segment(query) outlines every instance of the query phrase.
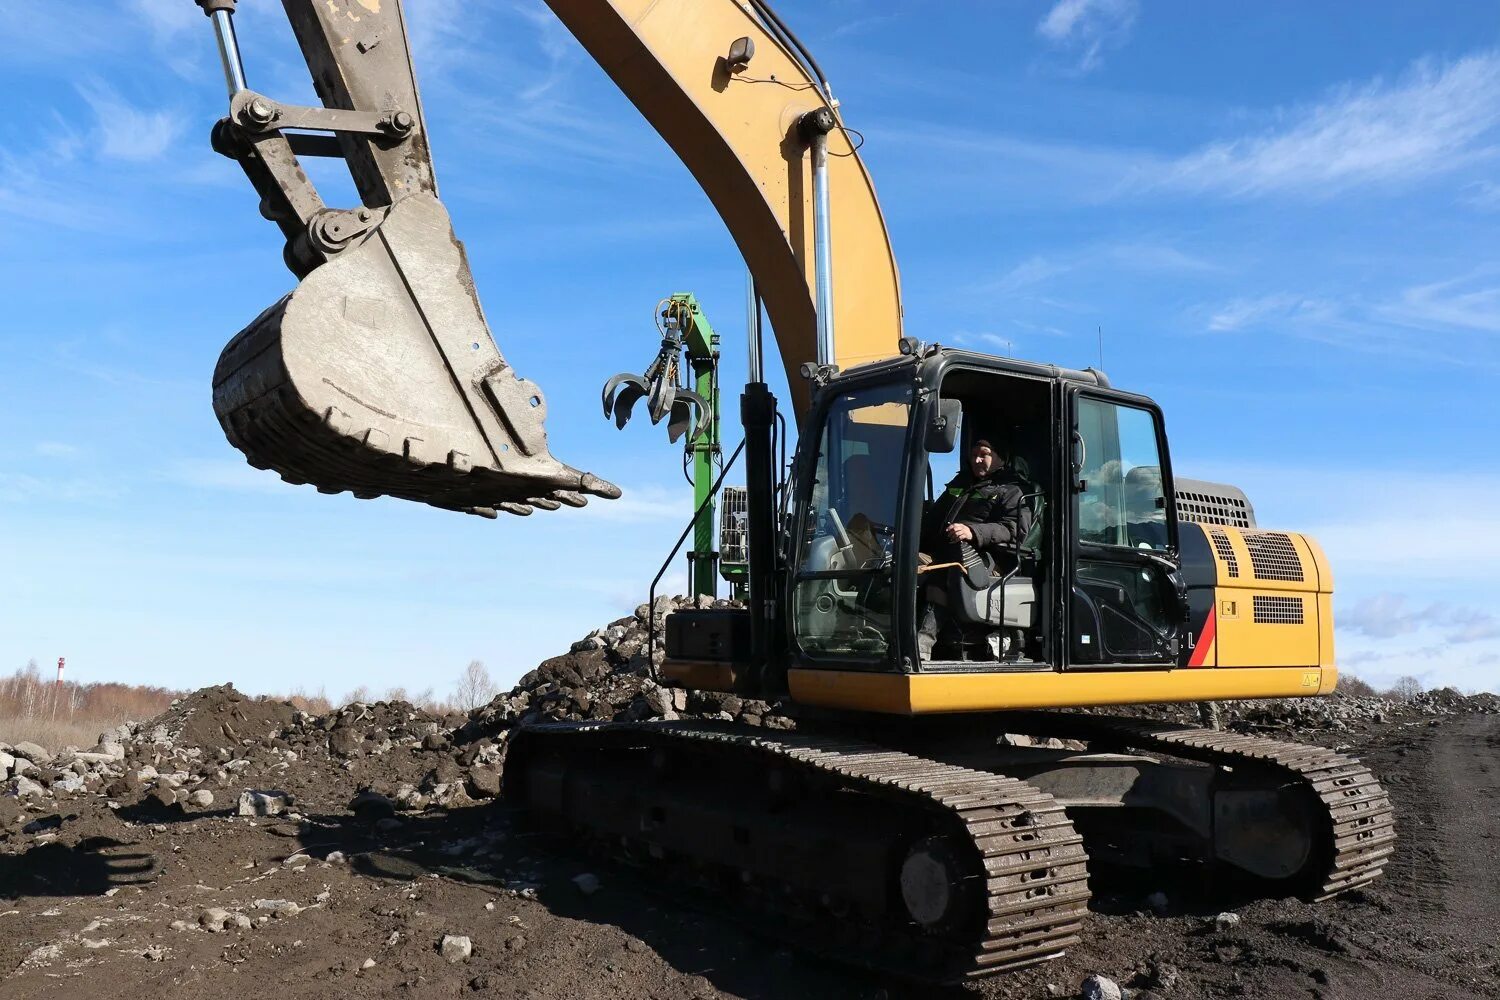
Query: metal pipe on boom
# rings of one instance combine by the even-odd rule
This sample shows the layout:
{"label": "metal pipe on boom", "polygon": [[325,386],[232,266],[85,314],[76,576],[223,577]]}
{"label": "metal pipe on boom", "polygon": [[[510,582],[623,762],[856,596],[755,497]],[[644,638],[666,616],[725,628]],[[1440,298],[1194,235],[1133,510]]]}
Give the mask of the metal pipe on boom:
{"label": "metal pipe on boom", "polygon": [[212,20],[218,44],[218,48],[230,98],[240,91],[248,89],[236,34],[232,21],[236,0],[197,0],[198,4]]}
{"label": "metal pipe on boom", "polygon": [[828,161],[828,134],[839,125],[830,108],[819,108],[803,116],[798,125],[804,138],[808,143],[811,161],[813,195],[816,323],[817,335],[817,365],[822,367],[834,364],[834,322],[832,276],[833,267],[831,248],[831,210]]}
{"label": "metal pipe on boom", "polygon": [[748,357],[748,382],[753,383],[763,382],[763,353],[760,299],[753,272],[747,270],[747,313],[746,334]]}

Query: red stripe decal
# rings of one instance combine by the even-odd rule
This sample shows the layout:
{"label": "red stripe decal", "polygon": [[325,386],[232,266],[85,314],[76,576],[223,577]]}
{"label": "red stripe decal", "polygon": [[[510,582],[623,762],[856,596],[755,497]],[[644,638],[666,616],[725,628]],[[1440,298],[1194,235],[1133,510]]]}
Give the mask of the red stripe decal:
{"label": "red stripe decal", "polygon": [[1187,665],[1189,667],[1201,667],[1216,636],[1216,602],[1210,608],[1201,632],[1197,637],[1193,651]]}

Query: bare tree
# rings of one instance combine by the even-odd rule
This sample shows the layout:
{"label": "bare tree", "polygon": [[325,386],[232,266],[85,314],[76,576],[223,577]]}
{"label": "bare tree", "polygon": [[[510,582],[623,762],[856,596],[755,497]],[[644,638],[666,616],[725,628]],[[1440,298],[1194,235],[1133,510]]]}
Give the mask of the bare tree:
{"label": "bare tree", "polygon": [[1417,678],[1407,675],[1398,678],[1388,693],[1390,697],[1404,701],[1408,701],[1423,693],[1424,688]]}
{"label": "bare tree", "polygon": [[1375,689],[1364,680],[1353,674],[1340,672],[1336,688],[1343,694],[1356,697],[1374,697],[1378,694]]}
{"label": "bare tree", "polygon": [[344,699],[344,705],[359,703],[367,703],[370,699],[370,693],[368,687],[364,685],[360,685],[348,693]]}
{"label": "bare tree", "polygon": [[460,711],[469,712],[489,702],[498,691],[482,661],[476,659],[470,662],[458,682],[454,697],[455,704]]}

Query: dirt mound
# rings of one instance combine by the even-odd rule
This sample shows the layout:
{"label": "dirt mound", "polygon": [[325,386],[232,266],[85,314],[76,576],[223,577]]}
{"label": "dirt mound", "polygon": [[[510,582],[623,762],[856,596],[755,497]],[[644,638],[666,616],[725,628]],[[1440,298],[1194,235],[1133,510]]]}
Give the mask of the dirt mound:
{"label": "dirt mound", "polygon": [[[0,745],[0,779],[0,1000],[77,995],[205,1000],[270,982],[287,998],[341,996],[657,997],[667,1000],[726,996],[925,997],[932,991],[804,958],[735,924],[664,901],[650,876],[591,865],[573,844],[532,828],[498,795],[501,755],[514,725],[548,719],[714,718],[777,727],[795,725],[783,706],[663,686],[654,679],[667,615],[696,601],[664,598],[579,639],[470,716],[435,714],[404,702],[355,703],[318,717],[223,686],[194,692],[157,718],[104,733],[91,751],[48,754]],[[1202,872],[1161,866],[1128,880],[1099,875],[1080,941],[1058,962],[955,990],[954,998],[1076,996],[1088,976],[1110,977],[1133,997],[1366,996],[1500,997],[1488,971],[1500,966],[1492,912],[1498,870],[1479,846],[1499,838],[1494,750],[1500,731],[1500,699],[1443,690],[1405,701],[1352,697],[1222,704],[1225,726],[1350,750],[1371,765],[1395,800],[1401,824],[1397,855],[1379,882],[1326,904],[1248,896]],[[1163,705],[1113,711],[1197,723],[1196,705]]]}
{"label": "dirt mound", "polygon": [[204,688],[174,702],[168,710],[139,727],[156,742],[196,748],[211,752],[239,747],[244,741],[264,740],[275,735],[292,722],[298,710],[288,702],[248,697],[228,683],[219,686]]}

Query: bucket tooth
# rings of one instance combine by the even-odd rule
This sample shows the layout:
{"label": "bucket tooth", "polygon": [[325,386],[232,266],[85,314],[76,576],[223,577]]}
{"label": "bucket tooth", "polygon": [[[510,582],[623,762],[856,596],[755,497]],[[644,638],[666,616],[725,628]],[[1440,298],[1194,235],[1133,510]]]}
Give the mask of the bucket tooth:
{"label": "bucket tooth", "polygon": [[447,212],[435,196],[420,192],[398,201],[364,242],[340,253],[309,273],[298,287],[233,338],[222,353],[214,377],[214,406],[227,438],[257,467],[273,469],[289,482],[308,483],[325,492],[351,491],[359,497],[392,496],[491,517],[496,509],[529,514],[534,507],[552,509],[586,495],[618,498],[619,487],[556,460],[549,451],[544,426],[546,404],[540,388],[516,374],[499,353],[483,316],[462,244],[455,238]]}

